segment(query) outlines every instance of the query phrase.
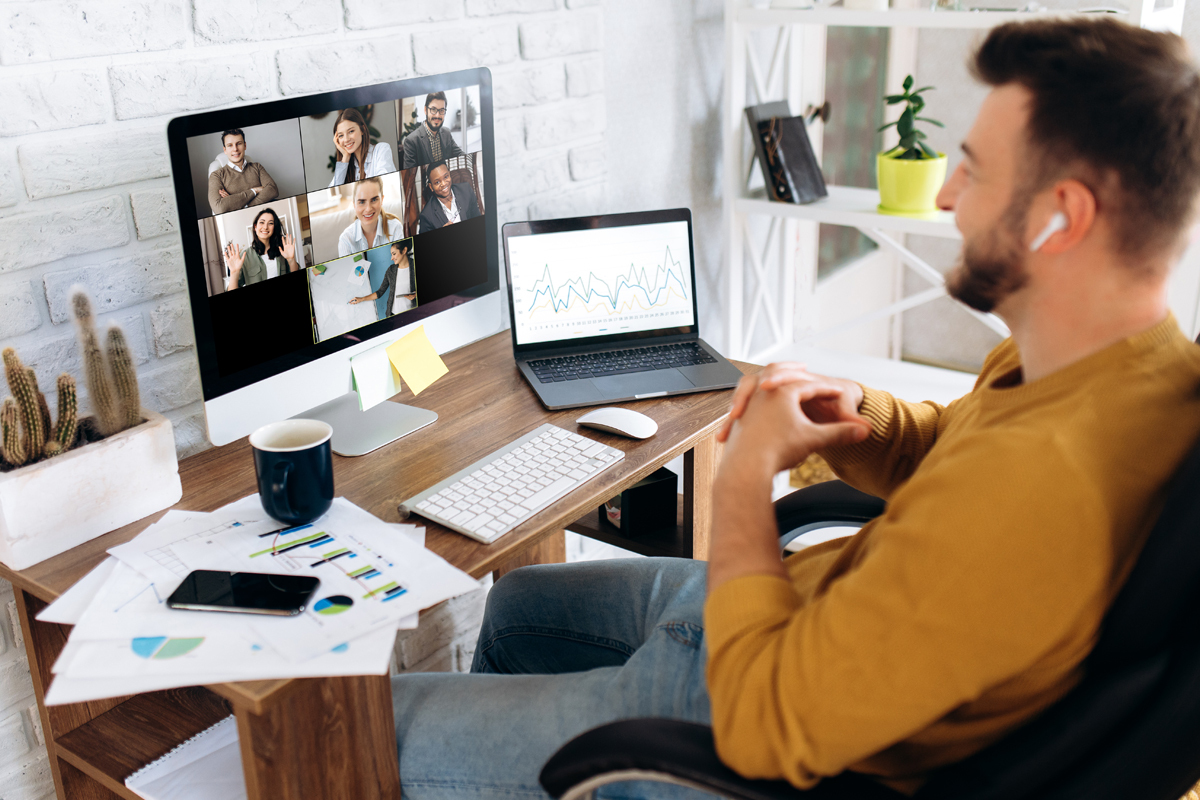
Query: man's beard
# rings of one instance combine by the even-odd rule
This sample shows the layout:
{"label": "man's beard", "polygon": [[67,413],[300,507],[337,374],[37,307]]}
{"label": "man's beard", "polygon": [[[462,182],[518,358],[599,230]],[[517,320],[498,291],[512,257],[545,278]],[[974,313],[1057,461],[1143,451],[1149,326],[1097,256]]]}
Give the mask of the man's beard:
{"label": "man's beard", "polygon": [[431,117],[427,117],[427,125],[431,130],[435,132],[439,131],[443,124],[444,120]]}
{"label": "man's beard", "polygon": [[998,225],[979,241],[965,241],[959,262],[947,278],[946,287],[948,295],[983,313],[991,312],[1002,300],[1022,288],[1027,282],[1029,277],[1024,264],[1025,255],[1017,231],[1023,230],[1028,203],[1022,203],[1020,209],[1015,202],[1002,216]]}

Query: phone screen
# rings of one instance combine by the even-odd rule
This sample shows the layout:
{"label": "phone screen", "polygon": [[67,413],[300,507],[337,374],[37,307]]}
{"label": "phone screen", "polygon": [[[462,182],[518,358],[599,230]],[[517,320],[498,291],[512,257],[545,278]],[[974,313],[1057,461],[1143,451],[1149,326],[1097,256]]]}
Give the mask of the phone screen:
{"label": "phone screen", "polygon": [[178,609],[240,612],[279,615],[297,615],[304,609],[309,598],[319,584],[319,579],[309,576],[283,575],[197,570],[190,573],[168,599],[167,606]]}

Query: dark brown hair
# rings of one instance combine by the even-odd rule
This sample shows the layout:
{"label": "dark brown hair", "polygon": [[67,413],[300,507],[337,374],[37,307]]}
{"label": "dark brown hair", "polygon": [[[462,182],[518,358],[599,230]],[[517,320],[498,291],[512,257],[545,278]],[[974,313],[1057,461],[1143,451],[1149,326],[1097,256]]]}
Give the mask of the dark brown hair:
{"label": "dark brown hair", "polygon": [[[251,226],[251,245],[257,254],[272,259],[282,257],[282,247],[283,227],[279,217],[272,208],[264,208],[256,214]],[[256,232],[257,223],[262,216],[268,214],[272,217],[274,224],[273,231],[267,246],[263,245]]]}
{"label": "dark brown hair", "polygon": [[427,109],[434,100],[440,100],[445,103],[447,100],[445,93],[441,91],[437,91],[428,94],[425,101],[425,106]]}
{"label": "dark brown hair", "polygon": [[1148,255],[1179,247],[1192,217],[1200,180],[1200,76],[1182,37],[1138,28],[1110,19],[1052,20],[1004,24],[992,30],[975,55],[970,68],[976,78],[993,87],[1016,83],[1031,92],[1026,155],[1031,168],[1024,188],[1031,194],[1062,178],[1075,178],[1086,184],[1097,198],[1098,212],[1108,215],[1120,253],[1131,256]]}

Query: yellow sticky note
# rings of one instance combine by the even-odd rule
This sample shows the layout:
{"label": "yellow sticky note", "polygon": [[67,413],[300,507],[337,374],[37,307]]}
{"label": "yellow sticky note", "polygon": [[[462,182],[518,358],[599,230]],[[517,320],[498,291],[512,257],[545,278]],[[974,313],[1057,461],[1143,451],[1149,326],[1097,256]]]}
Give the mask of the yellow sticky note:
{"label": "yellow sticky note", "polygon": [[364,411],[399,393],[401,386],[400,378],[389,359],[386,346],[379,346],[351,358],[352,375],[355,389],[359,397],[360,409]]}
{"label": "yellow sticky note", "polygon": [[417,395],[443,375],[447,374],[448,369],[430,342],[424,329],[422,325],[415,330],[385,348],[389,359],[413,393]]}

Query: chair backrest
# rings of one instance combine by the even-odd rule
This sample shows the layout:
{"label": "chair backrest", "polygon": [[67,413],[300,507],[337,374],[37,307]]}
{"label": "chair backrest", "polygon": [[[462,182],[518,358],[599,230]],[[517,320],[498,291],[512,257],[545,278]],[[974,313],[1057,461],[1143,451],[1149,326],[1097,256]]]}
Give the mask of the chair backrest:
{"label": "chair backrest", "polygon": [[1198,441],[1173,478],[1165,504],[1130,575],[1107,614],[1096,646],[1087,659],[1085,678],[1068,695],[1037,718],[989,748],[936,774],[915,796],[923,800],[1015,800],[1021,798],[1100,800],[1176,800],[1200,778],[1200,625],[1195,624],[1200,605],[1200,445]]}
{"label": "chair backrest", "polygon": [[218,169],[228,165],[229,163],[228,157],[222,152],[217,155],[208,167],[208,175],[210,175]]}

